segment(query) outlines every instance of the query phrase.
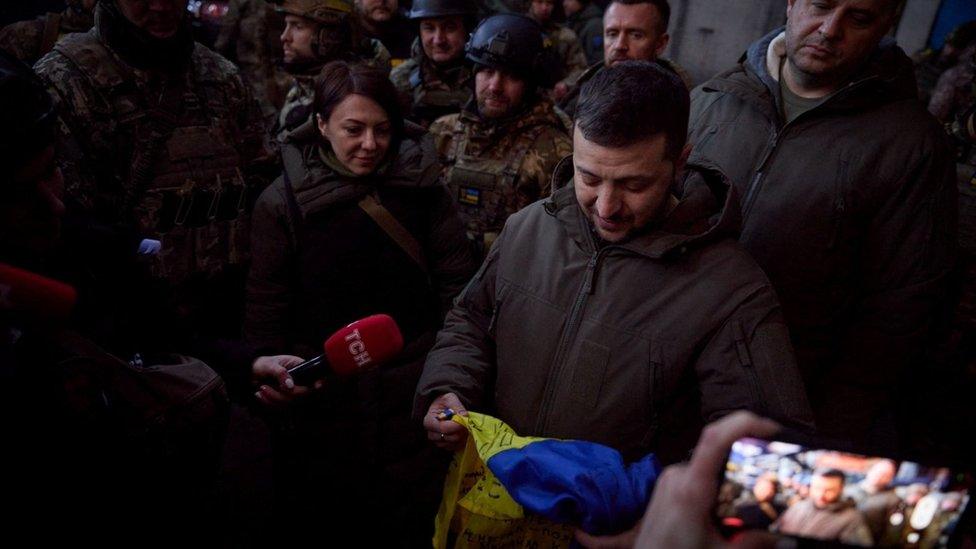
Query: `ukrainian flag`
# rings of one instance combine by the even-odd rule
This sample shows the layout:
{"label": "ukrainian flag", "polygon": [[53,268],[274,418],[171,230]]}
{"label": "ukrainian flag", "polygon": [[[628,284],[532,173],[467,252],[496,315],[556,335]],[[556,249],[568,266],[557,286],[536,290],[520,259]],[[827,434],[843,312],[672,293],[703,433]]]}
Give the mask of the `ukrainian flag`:
{"label": "ukrainian flag", "polygon": [[596,443],[520,436],[502,421],[487,415],[471,412],[468,416],[453,415],[450,419],[466,427],[470,433],[465,449],[454,456],[445,482],[443,498],[435,523],[434,547],[568,547],[573,538],[573,530],[578,527],[592,534],[616,533],[628,529],[642,516],[661,468],[652,454],[627,466],[617,450]]}

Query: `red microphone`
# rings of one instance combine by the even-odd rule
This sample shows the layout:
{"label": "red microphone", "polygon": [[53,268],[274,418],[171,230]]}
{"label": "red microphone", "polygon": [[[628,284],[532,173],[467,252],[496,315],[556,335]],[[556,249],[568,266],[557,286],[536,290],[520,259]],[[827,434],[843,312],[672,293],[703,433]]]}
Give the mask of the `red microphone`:
{"label": "red microphone", "polygon": [[13,312],[34,321],[49,323],[61,323],[68,319],[77,301],[77,291],[72,286],[23,269],[0,263],[0,310]]}
{"label": "red microphone", "polygon": [[389,315],[376,314],[354,322],[341,329],[328,338],[324,344],[324,354],[289,368],[288,373],[298,385],[309,385],[317,379],[351,376],[361,370],[370,369],[394,359],[403,350],[403,337],[395,321]]}

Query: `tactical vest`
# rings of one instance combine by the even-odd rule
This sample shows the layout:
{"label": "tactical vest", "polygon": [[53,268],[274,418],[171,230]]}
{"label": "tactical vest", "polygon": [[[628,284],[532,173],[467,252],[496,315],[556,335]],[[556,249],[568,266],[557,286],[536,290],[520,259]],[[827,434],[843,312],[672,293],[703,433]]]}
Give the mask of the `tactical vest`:
{"label": "tactical vest", "polygon": [[522,163],[530,148],[546,129],[546,125],[539,125],[527,131],[520,133],[512,147],[503,158],[491,158],[479,157],[468,154],[469,133],[464,122],[459,116],[452,131],[453,146],[448,153],[444,163],[448,166],[444,179],[456,201],[470,238],[477,244],[483,244],[486,250],[491,246],[509,216],[518,210],[516,187]]}
{"label": "tactical vest", "polygon": [[417,120],[431,122],[443,116],[460,112],[464,105],[470,100],[472,93],[470,88],[463,83],[464,78],[459,79],[458,85],[452,88],[438,79],[432,86],[423,77],[421,66],[419,63],[409,75],[409,83],[413,92],[412,117]]}
{"label": "tactical vest", "polygon": [[[54,48],[76,65],[94,90],[94,104],[86,105],[91,114],[88,130],[99,135],[114,136],[113,151],[100,151],[105,155],[130,150],[130,155],[120,154],[114,167],[124,196],[120,198],[102,190],[100,198],[118,206],[121,220],[135,225],[142,236],[161,240],[162,247],[155,265],[159,275],[176,284],[195,274],[213,275],[226,266],[245,262],[249,258],[248,231],[252,205],[261,189],[248,185],[240,170],[243,161],[233,138],[242,131],[234,121],[236,114],[230,111],[226,82],[212,75],[221,72],[217,66],[208,72],[200,69],[213,62],[197,44],[187,73],[151,92],[147,83],[109,51],[94,32],[68,36]],[[110,161],[111,157],[92,159],[98,162]]]}

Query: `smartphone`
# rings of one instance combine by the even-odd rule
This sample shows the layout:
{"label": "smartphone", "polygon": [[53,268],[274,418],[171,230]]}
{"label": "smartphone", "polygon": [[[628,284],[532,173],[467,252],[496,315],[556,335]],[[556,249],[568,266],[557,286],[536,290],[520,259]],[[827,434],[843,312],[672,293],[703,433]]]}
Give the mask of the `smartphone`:
{"label": "smartphone", "polygon": [[932,548],[953,547],[958,544],[959,524],[968,519],[974,476],[968,471],[804,446],[788,442],[743,438],[733,444],[722,477],[715,509],[716,519],[724,535],[731,537],[748,530],[765,530],[793,538],[803,547],[832,547],[839,546]]}

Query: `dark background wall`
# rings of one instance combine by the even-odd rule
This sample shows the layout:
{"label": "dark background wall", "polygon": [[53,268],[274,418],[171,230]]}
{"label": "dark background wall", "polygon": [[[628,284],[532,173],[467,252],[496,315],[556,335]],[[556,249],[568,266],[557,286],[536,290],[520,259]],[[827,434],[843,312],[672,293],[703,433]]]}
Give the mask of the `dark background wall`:
{"label": "dark background wall", "polygon": [[49,12],[56,12],[64,10],[64,2],[61,0],[3,0],[0,4],[0,25],[5,25],[13,22],[32,18],[42,13]]}

